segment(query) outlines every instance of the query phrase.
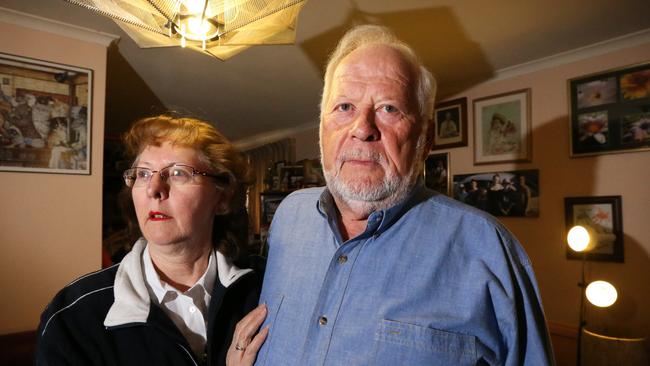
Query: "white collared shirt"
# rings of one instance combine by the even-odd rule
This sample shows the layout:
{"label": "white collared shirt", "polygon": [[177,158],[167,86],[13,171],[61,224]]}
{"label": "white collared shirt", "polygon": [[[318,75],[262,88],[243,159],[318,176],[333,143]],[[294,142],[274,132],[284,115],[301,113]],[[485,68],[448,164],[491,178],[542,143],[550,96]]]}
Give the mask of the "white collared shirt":
{"label": "white collared shirt", "polygon": [[161,280],[154,268],[147,245],[143,252],[142,257],[145,279],[149,293],[153,302],[157,303],[170,318],[185,337],[197,357],[203,355],[207,337],[207,323],[208,309],[217,274],[217,261],[213,250],[210,255],[208,266],[205,272],[194,285],[184,292],[179,291],[172,286]]}

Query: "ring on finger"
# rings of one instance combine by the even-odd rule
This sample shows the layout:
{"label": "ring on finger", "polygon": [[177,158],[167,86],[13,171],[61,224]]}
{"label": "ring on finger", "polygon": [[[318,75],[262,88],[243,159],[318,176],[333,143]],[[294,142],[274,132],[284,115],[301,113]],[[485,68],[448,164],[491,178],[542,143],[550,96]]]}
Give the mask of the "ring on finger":
{"label": "ring on finger", "polygon": [[239,351],[244,351],[246,348],[247,347],[241,346],[238,344],[236,344],[235,347],[236,350]]}

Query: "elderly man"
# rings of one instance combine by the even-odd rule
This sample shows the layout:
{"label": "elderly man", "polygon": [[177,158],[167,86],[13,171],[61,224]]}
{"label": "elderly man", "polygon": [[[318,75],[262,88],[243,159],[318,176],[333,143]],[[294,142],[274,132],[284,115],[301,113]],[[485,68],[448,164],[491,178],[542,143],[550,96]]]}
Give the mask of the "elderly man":
{"label": "elderly man", "polygon": [[[256,359],[258,365],[547,365],[553,363],[551,347],[531,263],[513,235],[491,216],[422,187],[421,172],[434,129],[430,127],[436,83],[408,46],[400,42],[384,28],[364,25],[348,32],[340,42],[327,67],[321,107],[320,146],[327,187],[302,190],[287,197],[276,212],[269,236],[270,250],[261,300],[270,332]],[[241,327],[236,339],[239,351],[260,343]]]}

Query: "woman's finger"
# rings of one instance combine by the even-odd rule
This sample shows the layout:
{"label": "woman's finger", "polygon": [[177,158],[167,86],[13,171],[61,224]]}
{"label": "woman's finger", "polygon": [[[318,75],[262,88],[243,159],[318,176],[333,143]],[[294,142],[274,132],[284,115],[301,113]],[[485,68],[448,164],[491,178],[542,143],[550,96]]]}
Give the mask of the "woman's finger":
{"label": "woman's finger", "polygon": [[242,352],[243,354],[241,360],[240,365],[253,365],[256,359],[258,353],[261,347],[266,339],[269,332],[269,328],[270,327],[266,326],[258,333],[255,336],[246,349]]}
{"label": "woman's finger", "polygon": [[233,338],[227,354],[227,365],[232,366],[245,366],[254,364],[256,356],[268,333],[268,326],[258,333],[258,330],[266,317],[267,309],[265,304],[261,304],[248,314],[237,323]]}
{"label": "woman's finger", "polygon": [[267,311],[265,304],[261,304],[238,322],[234,333],[233,340],[239,348],[245,348],[257,332],[266,317]]}

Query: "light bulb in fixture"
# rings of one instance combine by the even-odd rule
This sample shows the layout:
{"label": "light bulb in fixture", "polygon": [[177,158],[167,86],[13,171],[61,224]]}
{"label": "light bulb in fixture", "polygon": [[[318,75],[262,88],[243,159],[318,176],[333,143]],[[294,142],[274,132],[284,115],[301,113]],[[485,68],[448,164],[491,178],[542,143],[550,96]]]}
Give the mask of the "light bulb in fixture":
{"label": "light bulb in fixture", "polygon": [[188,38],[198,38],[205,39],[208,33],[211,29],[211,25],[208,21],[203,19],[200,17],[193,17],[187,17],[187,22]]}
{"label": "light bulb in fixture", "polygon": [[203,10],[204,9],[206,0],[184,0],[183,4],[187,10],[188,14],[202,14]]}
{"label": "light bulb in fixture", "polygon": [[569,245],[571,249],[577,252],[581,252],[587,249],[589,245],[590,241],[590,237],[589,233],[585,227],[577,225],[570,229],[567,236],[567,240]]}
{"label": "light bulb in fixture", "polygon": [[608,307],[615,303],[617,299],[617,292],[615,287],[611,283],[604,281],[601,280],[592,282],[587,286],[586,290],[586,296],[590,303],[596,306],[601,307]]}

